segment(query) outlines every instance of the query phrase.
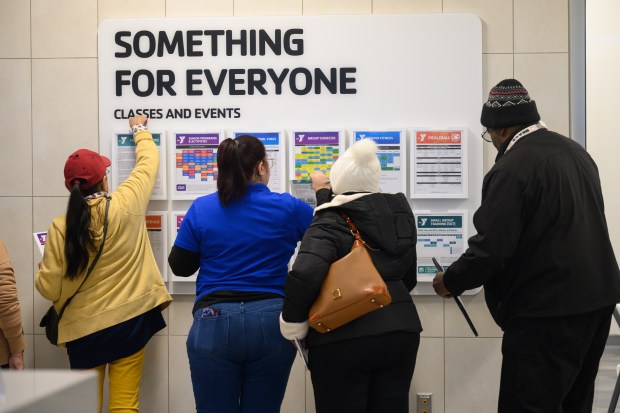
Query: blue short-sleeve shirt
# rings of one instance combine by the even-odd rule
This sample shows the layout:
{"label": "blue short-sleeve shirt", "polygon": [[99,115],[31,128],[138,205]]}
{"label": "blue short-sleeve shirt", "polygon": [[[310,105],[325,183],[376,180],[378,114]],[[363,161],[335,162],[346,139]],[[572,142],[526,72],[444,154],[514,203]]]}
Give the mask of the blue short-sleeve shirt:
{"label": "blue short-sleeve shirt", "polygon": [[242,199],[224,207],[220,202],[217,193],[204,196],[194,201],[184,218],[175,241],[176,246],[200,254],[200,267],[196,284],[197,299],[206,294],[222,290],[275,293],[284,296],[284,285],[288,270],[288,263],[297,245],[312,220],[313,210],[308,204],[286,193],[273,193],[266,185],[259,183],[250,183],[246,194]]}

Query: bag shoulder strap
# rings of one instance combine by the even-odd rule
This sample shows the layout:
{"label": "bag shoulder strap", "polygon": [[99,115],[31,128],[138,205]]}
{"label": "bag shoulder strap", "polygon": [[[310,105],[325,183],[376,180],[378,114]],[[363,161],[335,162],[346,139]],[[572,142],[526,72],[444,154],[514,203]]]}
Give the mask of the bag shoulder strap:
{"label": "bag shoulder strap", "polygon": [[102,243],[101,243],[97,253],[88,269],[88,270],[85,276],[77,290],[69,297],[63,306],[59,314],[59,318],[61,318],[66,308],[71,301],[77,293],[81,288],[86,280],[93,270],[98,260],[102,253],[104,246],[106,238],[108,225],[108,214],[110,202],[110,196],[106,196],[106,204],[104,220],[103,237]]}
{"label": "bag shoulder strap", "polygon": [[355,239],[352,248],[356,247],[363,246],[373,251],[379,251],[379,248],[374,248],[368,245],[363,239],[357,227],[353,222],[351,218],[343,211],[339,210],[340,213],[349,227],[351,233]]}
{"label": "bag shoulder strap", "polygon": [[358,229],[351,219],[344,211],[340,210],[340,213],[344,219],[347,225],[349,226],[351,234],[355,237],[354,246],[360,246],[355,244],[360,244],[365,245],[365,243],[361,236]]}

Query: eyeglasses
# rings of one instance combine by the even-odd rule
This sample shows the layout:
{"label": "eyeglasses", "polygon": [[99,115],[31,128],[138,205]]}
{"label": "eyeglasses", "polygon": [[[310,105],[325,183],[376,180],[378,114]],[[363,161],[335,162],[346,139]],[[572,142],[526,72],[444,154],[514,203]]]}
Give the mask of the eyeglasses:
{"label": "eyeglasses", "polygon": [[481,136],[482,139],[486,142],[492,142],[492,140],[485,137],[485,135],[489,134],[490,137],[490,133],[488,129],[489,128],[485,128],[482,133]]}
{"label": "eyeglasses", "polygon": [[106,175],[109,175],[111,172],[112,171],[108,168],[106,168]]}
{"label": "eyeglasses", "polygon": [[264,159],[262,162],[266,163],[269,167],[270,169],[273,168],[274,162],[274,160],[269,158],[268,159]]}

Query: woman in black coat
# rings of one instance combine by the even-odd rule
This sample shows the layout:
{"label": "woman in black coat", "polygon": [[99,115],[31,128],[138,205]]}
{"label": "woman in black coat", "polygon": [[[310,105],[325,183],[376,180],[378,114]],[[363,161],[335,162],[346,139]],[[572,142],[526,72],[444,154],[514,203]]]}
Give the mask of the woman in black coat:
{"label": "woman in black coat", "polygon": [[[284,305],[280,320],[281,332],[289,340],[304,339],[309,352],[309,364],[314,391],[317,413],[341,412],[390,413],[408,412],[408,396],[420,340],[421,324],[410,293],[416,284],[416,232],[414,216],[405,195],[379,193],[380,164],[376,155],[377,147],[373,141],[366,139],[357,142],[334,163],[328,180],[324,174],[313,174],[312,178],[319,202],[324,201],[315,211],[315,216],[301,243],[300,249],[286,283]],[[392,304],[367,314],[339,328],[323,334],[308,328],[308,313],[319,292],[331,263],[350,252],[354,239],[340,211],[344,211],[358,228],[369,249],[374,265],[385,281],[392,297]],[[326,189],[330,184],[334,195]]]}

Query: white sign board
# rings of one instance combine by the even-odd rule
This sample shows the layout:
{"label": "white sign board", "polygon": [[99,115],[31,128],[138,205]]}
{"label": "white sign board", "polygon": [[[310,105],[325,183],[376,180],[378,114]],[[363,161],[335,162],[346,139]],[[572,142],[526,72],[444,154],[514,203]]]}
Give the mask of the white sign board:
{"label": "white sign board", "polygon": [[[474,138],[482,132],[479,121],[482,98],[482,27],[480,19],[472,14],[446,13],[440,14],[328,16],[241,17],[125,19],[103,21],[98,34],[100,148],[106,154],[118,130],[127,130],[127,117],[144,113],[151,118],[150,127],[166,133],[170,142],[174,143],[174,134],[192,131],[199,133],[218,131],[337,131],[349,130],[371,131],[379,125],[384,131],[425,126],[435,130],[446,130],[455,125],[462,129],[467,144],[464,148],[464,194],[411,199],[413,210],[475,210],[479,204],[482,181],[482,142]],[[168,190],[167,211],[187,209],[190,201],[199,195],[177,190],[176,167],[176,162],[169,162],[167,173]],[[295,166],[288,152],[278,170],[286,180],[294,179]],[[294,136],[289,132],[283,147],[293,149]],[[345,135],[341,134],[337,152],[343,152]],[[408,177],[412,166],[408,159],[406,164]],[[157,204],[152,209],[162,210],[161,200]],[[477,190],[467,192],[469,186]]]}

